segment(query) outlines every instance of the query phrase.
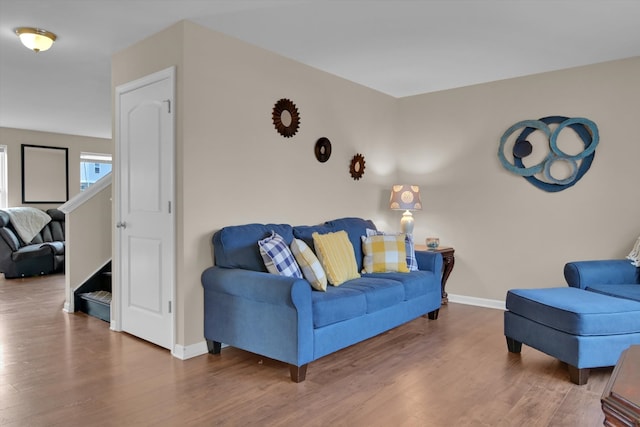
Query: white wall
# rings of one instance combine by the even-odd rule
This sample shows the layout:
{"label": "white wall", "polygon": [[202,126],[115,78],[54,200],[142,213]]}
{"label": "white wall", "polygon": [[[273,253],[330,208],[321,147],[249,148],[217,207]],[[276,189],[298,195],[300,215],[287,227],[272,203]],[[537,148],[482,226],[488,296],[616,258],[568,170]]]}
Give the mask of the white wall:
{"label": "white wall", "polygon": [[[640,147],[632,128],[638,117],[640,66],[639,58],[401,99],[395,99],[188,22],[181,22],[113,56],[112,68],[113,87],[171,65],[177,65],[177,344],[187,346],[203,341],[203,303],[200,275],[212,262],[210,239],[214,231],[226,225],[259,222],[312,224],[343,216],[359,216],[373,219],[381,229],[398,229],[401,213],[388,211],[389,190],[393,183],[419,184],[422,188],[424,211],[415,213],[417,241],[431,234],[456,247],[457,261],[447,289],[451,293],[502,300],[507,288],[562,285],[562,265],[569,259],[624,256],[640,232],[637,169]],[[543,192],[503,169],[496,156],[500,136],[514,122],[552,115],[583,116],[594,120],[600,128],[601,140],[592,169],[574,188],[556,194]],[[272,107],[279,98],[290,98],[300,110],[301,126],[298,135],[285,139],[276,132],[271,121]],[[315,141],[323,135],[331,140],[334,152],[328,163],[317,163],[313,151]],[[352,156],[361,152],[367,161],[364,177],[359,181],[352,180],[347,169]]]}
{"label": "white wall", "polygon": [[[68,148],[69,180],[69,198],[80,192],[80,152],[86,152],[113,153],[112,140],[108,139],[34,131],[9,128],[0,128],[0,145],[7,145],[8,187],[8,207],[22,206],[21,148],[22,144]],[[44,209],[57,207],[58,204],[37,204],[32,206]]]}

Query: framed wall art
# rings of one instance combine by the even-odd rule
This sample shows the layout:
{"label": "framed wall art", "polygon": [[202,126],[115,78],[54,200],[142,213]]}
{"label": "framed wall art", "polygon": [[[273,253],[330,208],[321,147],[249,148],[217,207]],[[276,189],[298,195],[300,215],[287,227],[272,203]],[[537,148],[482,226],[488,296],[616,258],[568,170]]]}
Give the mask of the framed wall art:
{"label": "framed wall art", "polygon": [[63,203],[67,201],[69,196],[68,175],[68,148],[21,144],[22,185],[22,203],[29,203],[33,204],[40,203]]}

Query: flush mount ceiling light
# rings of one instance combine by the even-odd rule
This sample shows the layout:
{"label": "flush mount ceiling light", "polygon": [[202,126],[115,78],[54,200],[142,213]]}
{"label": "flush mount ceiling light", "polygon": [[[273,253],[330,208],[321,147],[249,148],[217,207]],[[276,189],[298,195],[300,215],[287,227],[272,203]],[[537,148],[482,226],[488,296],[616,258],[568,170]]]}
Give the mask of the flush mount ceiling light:
{"label": "flush mount ceiling light", "polygon": [[40,29],[28,27],[20,27],[15,30],[16,35],[19,37],[23,45],[37,53],[48,50],[57,38],[57,37],[54,33]]}

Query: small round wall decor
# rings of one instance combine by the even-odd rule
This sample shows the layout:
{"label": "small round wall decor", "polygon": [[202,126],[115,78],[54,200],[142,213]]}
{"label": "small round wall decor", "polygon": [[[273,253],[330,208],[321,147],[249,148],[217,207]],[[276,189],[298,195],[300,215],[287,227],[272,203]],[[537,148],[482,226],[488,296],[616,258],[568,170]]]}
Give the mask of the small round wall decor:
{"label": "small round wall decor", "polygon": [[331,144],[329,139],[325,137],[321,137],[316,142],[314,150],[316,158],[319,162],[324,163],[330,158],[331,154]]}
{"label": "small round wall decor", "polygon": [[359,154],[354,155],[351,161],[350,166],[350,172],[351,176],[354,180],[358,180],[364,175],[365,165],[365,161],[363,155]]}
{"label": "small round wall decor", "polygon": [[[533,185],[547,192],[557,192],[571,187],[581,179],[589,169],[595,156],[595,150],[599,142],[599,133],[596,124],[591,120],[584,118],[570,118],[562,116],[551,116],[535,120],[523,120],[513,125],[505,131],[500,141],[498,152],[498,157],[504,168],[513,173],[522,176]],[[558,145],[559,134],[568,128],[572,129],[581,141],[582,151],[575,153],[568,153],[564,151]],[[527,158],[534,150],[529,138],[534,132],[538,132],[543,139],[548,142],[548,147],[542,153],[543,157],[526,163]],[[509,155],[512,161],[508,160],[505,147],[510,136],[520,129]],[[552,168],[562,166],[567,172],[565,176],[560,177],[554,176]]]}
{"label": "small round wall decor", "polygon": [[275,128],[280,134],[286,138],[291,137],[296,134],[300,125],[300,116],[298,110],[293,102],[288,99],[285,98],[278,100],[273,109],[272,117]]}

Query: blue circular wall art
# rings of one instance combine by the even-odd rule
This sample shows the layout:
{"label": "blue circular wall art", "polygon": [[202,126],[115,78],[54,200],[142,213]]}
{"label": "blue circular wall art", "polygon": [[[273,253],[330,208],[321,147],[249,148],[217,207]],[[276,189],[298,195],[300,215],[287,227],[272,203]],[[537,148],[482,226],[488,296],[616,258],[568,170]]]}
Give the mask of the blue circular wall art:
{"label": "blue circular wall art", "polygon": [[[593,161],[599,140],[598,128],[594,122],[585,118],[571,118],[560,116],[552,116],[534,120],[524,120],[513,125],[503,134],[498,151],[498,156],[504,168],[515,174],[522,176],[533,185],[547,192],[558,192],[570,187],[579,181],[589,169]],[[558,145],[558,135],[567,128],[572,129],[582,141],[584,147],[582,151],[576,154],[565,153]],[[527,159],[534,151],[534,147],[528,138],[535,132],[540,132],[548,143],[548,153],[539,163],[524,165]],[[568,170],[568,175],[558,179],[552,175],[552,166],[562,163]],[[521,129],[521,131],[514,141],[509,157],[513,161],[508,161],[505,148],[512,134]]]}

